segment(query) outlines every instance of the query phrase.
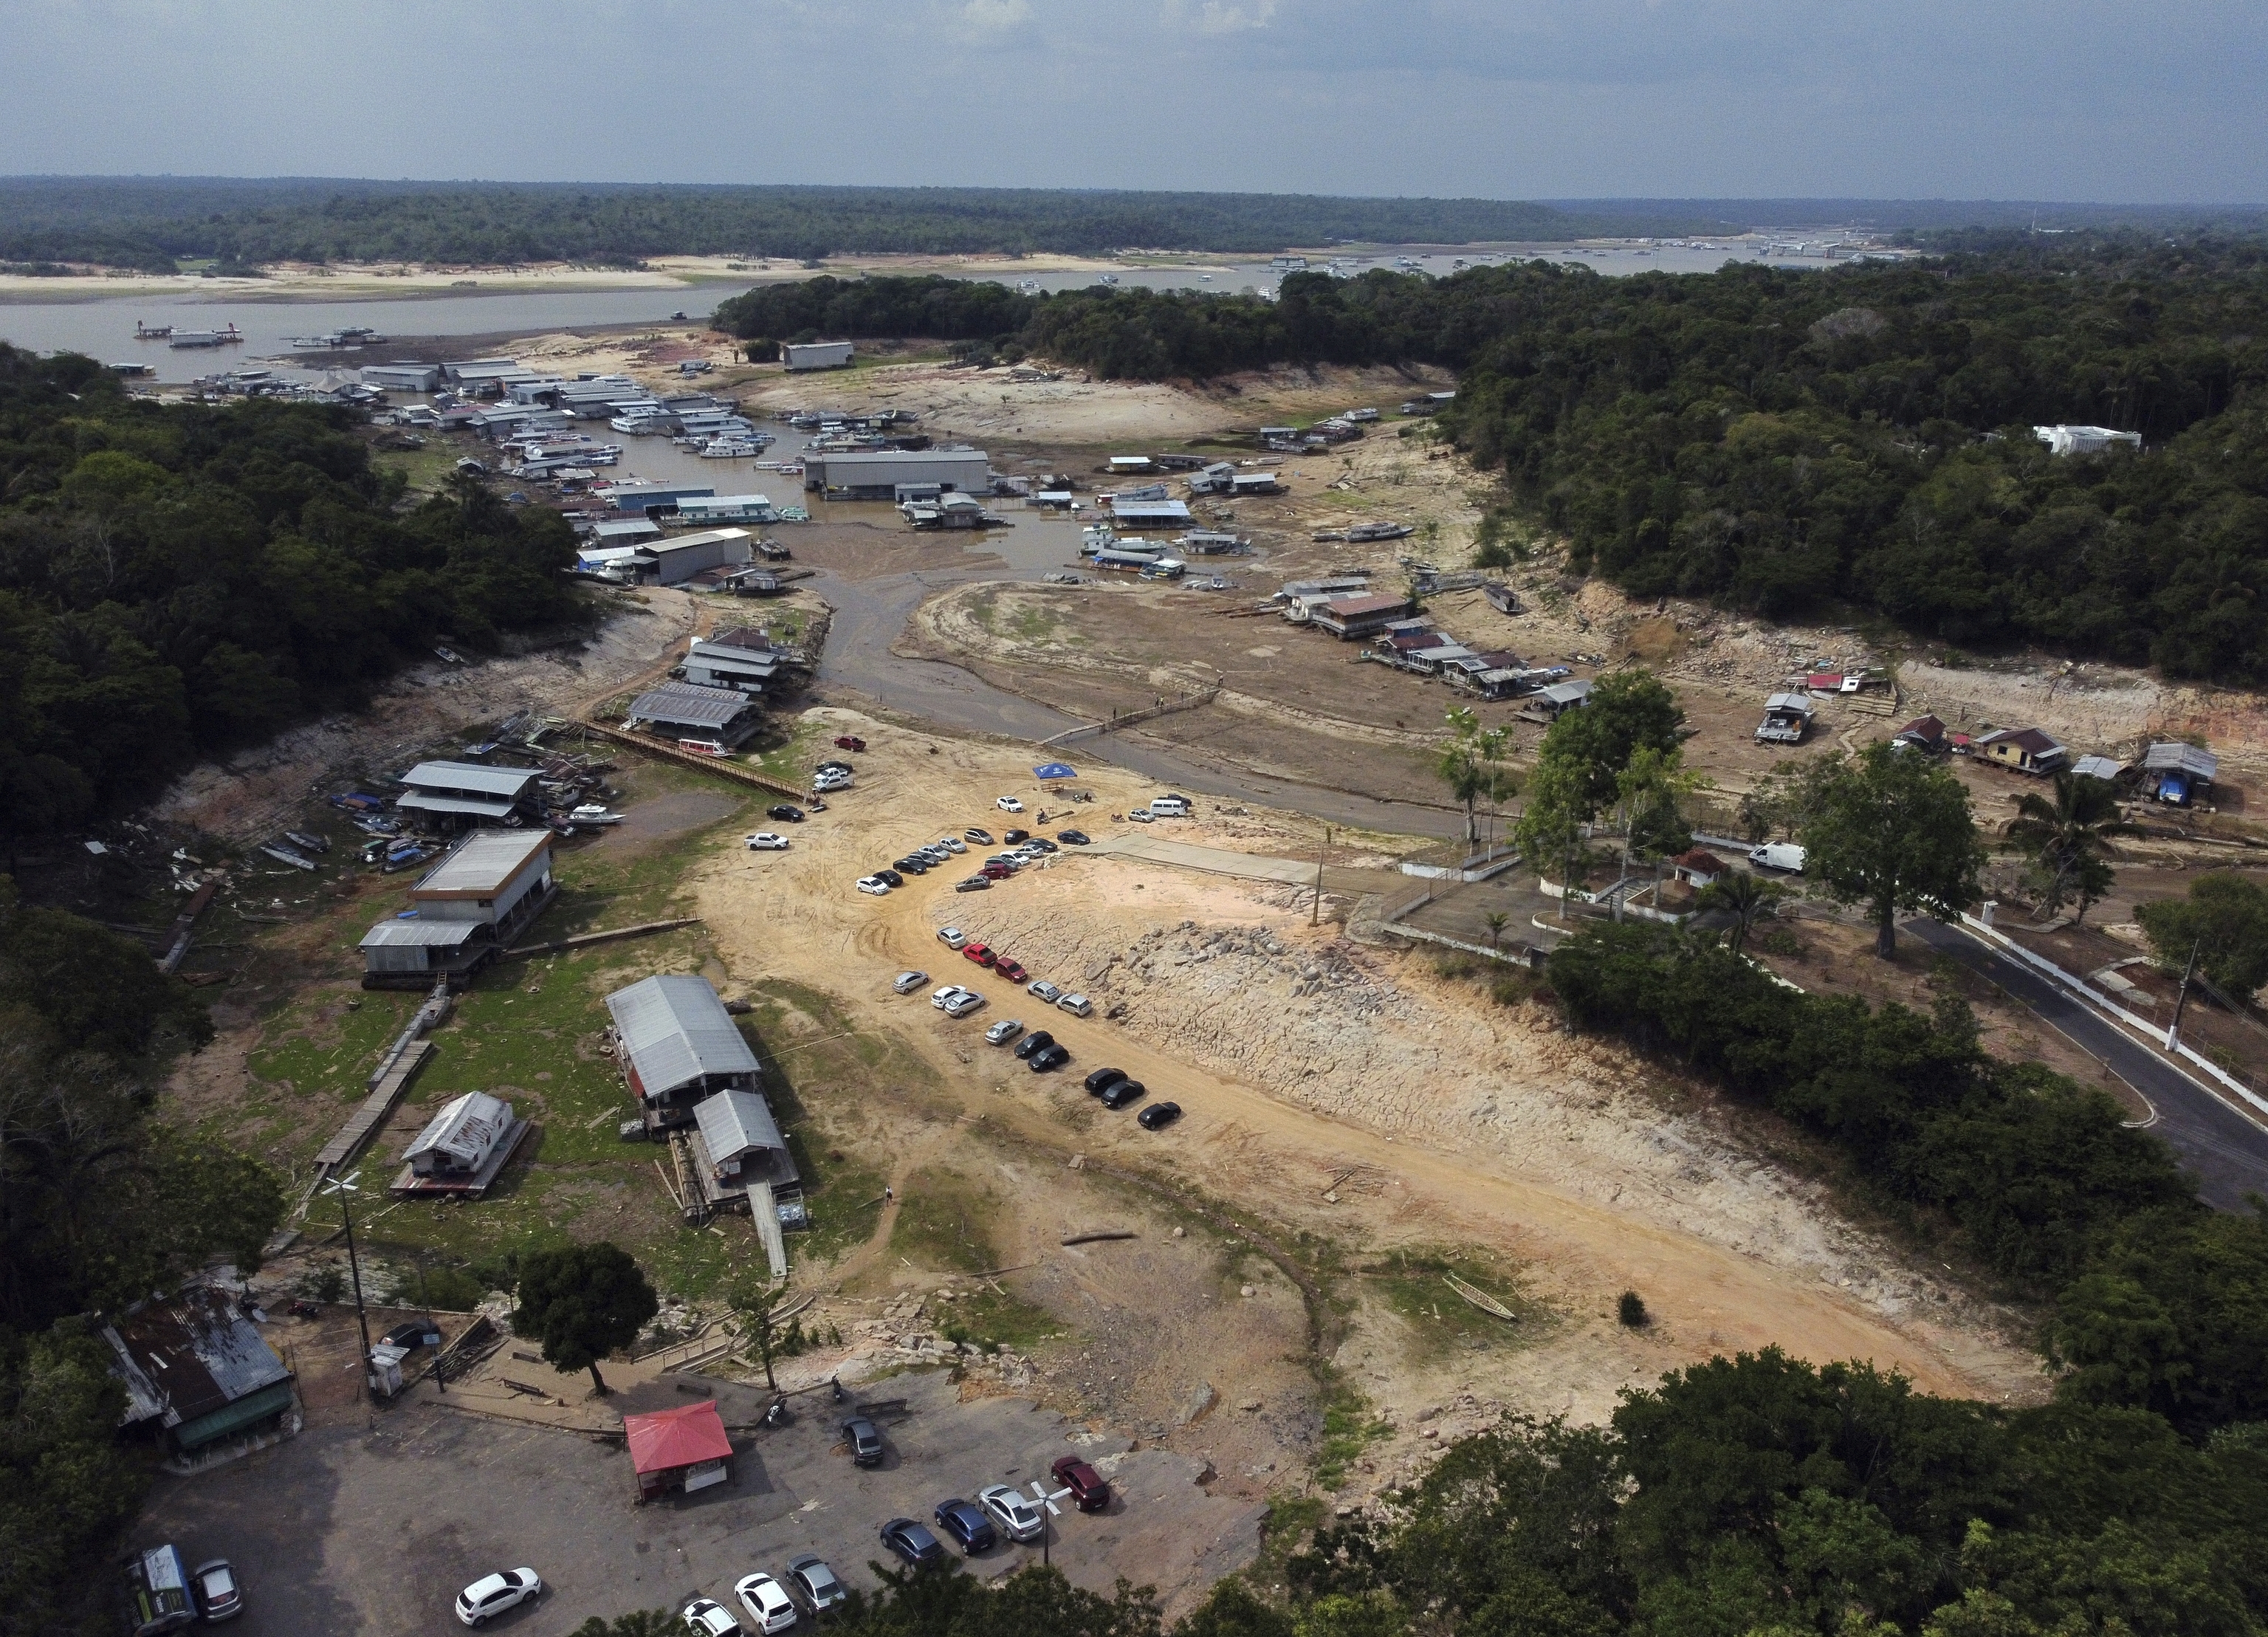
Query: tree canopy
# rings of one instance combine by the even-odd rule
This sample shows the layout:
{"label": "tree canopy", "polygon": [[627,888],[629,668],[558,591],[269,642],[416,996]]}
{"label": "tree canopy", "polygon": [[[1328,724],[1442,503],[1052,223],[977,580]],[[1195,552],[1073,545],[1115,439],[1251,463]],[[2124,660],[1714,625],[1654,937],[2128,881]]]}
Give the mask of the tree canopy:
{"label": "tree canopy", "polygon": [[1918,911],[1946,920],[1977,900],[1984,852],[1974,829],[1966,789],[1950,771],[1889,742],[1876,742],[1854,757],[1828,757],[1816,783],[1815,807],[1802,830],[1807,874],[1818,880],[1838,902],[1865,903],[1877,930],[1877,954],[1887,959],[1894,953],[1896,912]]}
{"label": "tree canopy", "polygon": [[659,1301],[641,1268],[627,1253],[608,1242],[534,1251],[521,1261],[513,1325],[518,1333],[540,1339],[545,1360],[562,1371],[588,1370],[600,1394],[608,1390],[598,1368],[599,1360],[632,1343],[645,1324],[659,1311]]}

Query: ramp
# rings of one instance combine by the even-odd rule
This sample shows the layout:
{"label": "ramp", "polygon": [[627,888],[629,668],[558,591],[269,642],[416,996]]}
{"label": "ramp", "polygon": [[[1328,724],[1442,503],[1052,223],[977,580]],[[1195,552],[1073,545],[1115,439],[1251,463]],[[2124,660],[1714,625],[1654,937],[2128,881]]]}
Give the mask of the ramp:
{"label": "ramp", "polygon": [[429,1041],[418,1040],[396,1055],[374,1083],[370,1095],[315,1158],[318,1174],[343,1168],[389,1117],[403,1096],[412,1079],[435,1050]]}

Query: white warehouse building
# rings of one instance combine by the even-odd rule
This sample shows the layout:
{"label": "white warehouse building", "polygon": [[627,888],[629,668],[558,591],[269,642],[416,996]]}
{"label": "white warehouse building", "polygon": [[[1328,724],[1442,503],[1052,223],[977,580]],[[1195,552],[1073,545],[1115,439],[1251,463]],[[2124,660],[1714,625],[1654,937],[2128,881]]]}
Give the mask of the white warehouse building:
{"label": "white warehouse building", "polygon": [[992,483],[988,454],[983,450],[960,448],[917,451],[883,450],[806,454],[805,489],[821,490],[828,499],[874,499],[895,502],[900,485],[932,484],[945,491],[990,492]]}
{"label": "white warehouse building", "polygon": [[850,367],[856,358],[853,343],[847,341],[801,343],[783,343],[780,349],[781,360],[791,373],[825,369]]}

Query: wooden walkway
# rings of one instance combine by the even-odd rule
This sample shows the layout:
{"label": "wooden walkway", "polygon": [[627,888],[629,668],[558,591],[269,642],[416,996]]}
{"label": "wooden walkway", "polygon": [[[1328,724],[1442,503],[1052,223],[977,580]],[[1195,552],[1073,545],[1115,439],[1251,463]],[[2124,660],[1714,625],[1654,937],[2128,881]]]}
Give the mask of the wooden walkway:
{"label": "wooden walkway", "polygon": [[368,1097],[315,1158],[318,1175],[344,1167],[388,1118],[404,1095],[411,1080],[435,1050],[431,1042],[420,1040],[401,1051],[374,1084]]}
{"label": "wooden walkway", "polygon": [[732,758],[703,756],[681,750],[675,746],[646,735],[630,733],[585,719],[576,726],[608,740],[645,755],[694,768],[793,800],[805,800],[809,793],[794,785],[768,777]]}
{"label": "wooden walkway", "polygon": [[754,1223],[768,1257],[771,1277],[776,1280],[785,1279],[789,1272],[784,1234],[779,1223],[777,1202],[773,1188],[769,1182],[758,1181],[749,1184],[747,1191]]}

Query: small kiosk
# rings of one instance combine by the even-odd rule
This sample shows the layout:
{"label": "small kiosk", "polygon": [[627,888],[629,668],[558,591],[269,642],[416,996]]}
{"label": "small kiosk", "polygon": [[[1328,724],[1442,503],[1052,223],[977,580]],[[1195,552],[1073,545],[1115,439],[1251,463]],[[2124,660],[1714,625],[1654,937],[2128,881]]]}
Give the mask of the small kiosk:
{"label": "small kiosk", "polygon": [[641,1504],[675,1488],[689,1493],[729,1480],[733,1449],[714,1399],[650,1413],[624,1416],[624,1434],[637,1477]]}

